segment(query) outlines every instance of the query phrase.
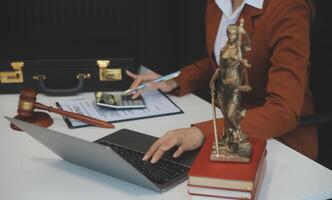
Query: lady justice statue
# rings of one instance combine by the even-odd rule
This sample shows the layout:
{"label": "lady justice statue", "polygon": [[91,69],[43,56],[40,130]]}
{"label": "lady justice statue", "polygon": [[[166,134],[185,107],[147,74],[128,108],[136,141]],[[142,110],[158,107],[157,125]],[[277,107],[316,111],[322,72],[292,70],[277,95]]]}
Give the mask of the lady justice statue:
{"label": "lady justice statue", "polygon": [[[249,162],[250,160],[252,148],[250,143],[247,140],[246,134],[241,130],[240,121],[245,115],[246,110],[240,107],[241,99],[241,92],[246,92],[251,90],[248,81],[247,67],[248,69],[252,66],[242,57],[243,51],[251,51],[250,39],[244,28],[244,20],[241,18],[239,25],[232,24],[227,27],[227,34],[228,40],[226,44],[222,49],[220,53],[220,64],[214,73],[210,81],[210,86],[213,116],[214,130],[215,140],[210,158],[211,160],[218,161],[243,162]],[[224,117],[224,127],[221,139],[219,139],[216,123],[216,106],[218,106]],[[244,42],[242,40],[242,35],[246,36]]]}

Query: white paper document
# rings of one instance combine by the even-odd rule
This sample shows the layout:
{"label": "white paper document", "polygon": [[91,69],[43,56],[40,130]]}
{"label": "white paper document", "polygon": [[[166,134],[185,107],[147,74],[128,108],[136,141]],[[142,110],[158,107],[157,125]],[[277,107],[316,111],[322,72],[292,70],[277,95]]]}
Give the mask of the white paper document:
{"label": "white paper document", "polygon": [[[57,106],[63,110],[77,113],[85,115],[105,121],[110,122],[117,122],[137,119],[155,117],[173,114],[184,113],[181,109],[163,93],[157,90],[153,90],[142,93],[142,95],[146,104],[146,108],[134,109],[121,109],[121,110],[98,106],[96,102],[95,98],[81,99],[62,101],[57,102]],[[65,117],[65,121],[70,128],[75,128],[85,126],[87,126],[87,124],[83,122]]]}

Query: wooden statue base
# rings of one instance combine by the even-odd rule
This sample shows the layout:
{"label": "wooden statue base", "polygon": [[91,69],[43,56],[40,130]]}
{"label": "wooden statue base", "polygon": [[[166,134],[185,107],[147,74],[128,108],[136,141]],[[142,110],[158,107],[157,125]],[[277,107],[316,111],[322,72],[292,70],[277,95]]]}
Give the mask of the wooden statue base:
{"label": "wooden statue base", "polygon": [[231,162],[240,162],[245,163],[250,162],[251,157],[252,153],[252,148],[251,143],[248,142],[240,143],[238,147],[238,151],[234,153],[228,151],[224,144],[220,143],[218,143],[219,150],[219,154],[217,153],[216,148],[215,142],[214,141],[212,148],[211,154],[210,156],[210,160],[214,161]]}
{"label": "wooden statue base", "polygon": [[[35,124],[39,126],[47,128],[53,124],[53,120],[50,116],[49,114],[42,112],[33,112],[32,116],[28,117],[25,117],[18,115],[13,118],[18,119],[27,122]],[[23,131],[14,125],[10,124],[10,127],[15,130],[19,131]]]}

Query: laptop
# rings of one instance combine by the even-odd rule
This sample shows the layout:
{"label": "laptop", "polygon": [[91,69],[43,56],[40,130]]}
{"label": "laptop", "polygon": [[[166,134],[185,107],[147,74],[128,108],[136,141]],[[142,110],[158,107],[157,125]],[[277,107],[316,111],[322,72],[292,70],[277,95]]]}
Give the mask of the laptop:
{"label": "laptop", "polygon": [[122,129],[113,133],[94,142],[90,142],[55,131],[16,119],[5,117],[5,118],[37,140],[63,159],[70,162],[114,177],[125,181],[154,191],[161,192],[166,191],[188,179],[187,173],[199,150],[184,153],[180,158],[174,159],[172,156],[176,149],[175,147],[168,152],[156,163],[152,164],[151,162],[142,160],[144,154],[148,149],[158,138],[131,130],[127,129]]}

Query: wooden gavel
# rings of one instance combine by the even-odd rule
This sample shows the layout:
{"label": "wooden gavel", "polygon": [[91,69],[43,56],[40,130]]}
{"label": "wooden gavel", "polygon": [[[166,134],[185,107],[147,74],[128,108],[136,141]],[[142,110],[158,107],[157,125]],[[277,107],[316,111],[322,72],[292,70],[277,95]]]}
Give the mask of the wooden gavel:
{"label": "wooden gavel", "polygon": [[[74,119],[93,125],[105,128],[113,128],[115,127],[111,124],[104,121],[87,116],[76,113],[70,112],[44,105],[40,103],[36,102],[36,99],[37,93],[35,90],[31,89],[22,89],[20,93],[18,108],[17,112],[19,117],[19,118],[23,118],[26,119],[33,116],[34,112],[35,114],[34,109],[46,110],[46,111],[55,113]],[[51,123],[52,125],[53,121],[53,119]]]}

